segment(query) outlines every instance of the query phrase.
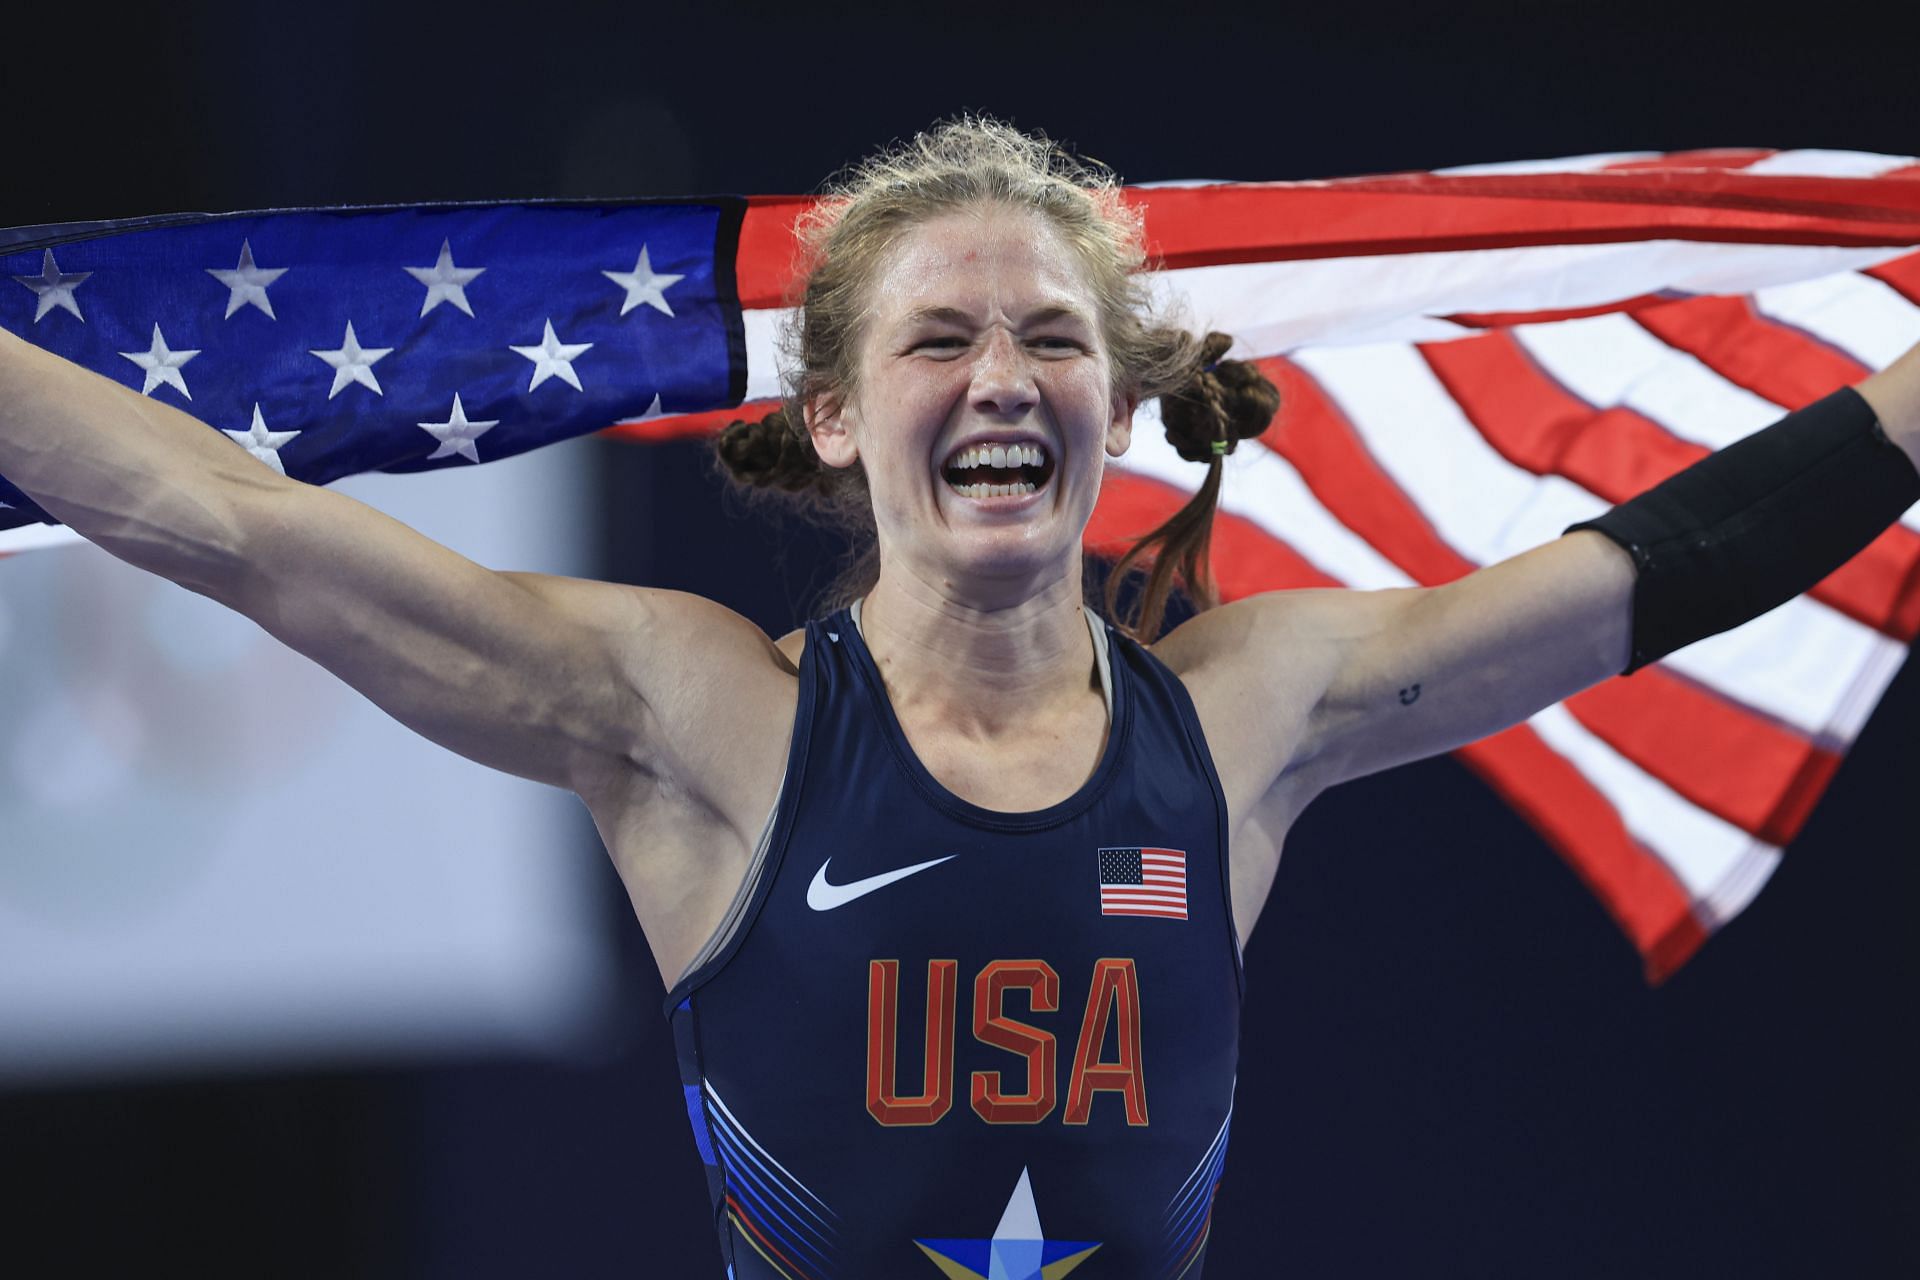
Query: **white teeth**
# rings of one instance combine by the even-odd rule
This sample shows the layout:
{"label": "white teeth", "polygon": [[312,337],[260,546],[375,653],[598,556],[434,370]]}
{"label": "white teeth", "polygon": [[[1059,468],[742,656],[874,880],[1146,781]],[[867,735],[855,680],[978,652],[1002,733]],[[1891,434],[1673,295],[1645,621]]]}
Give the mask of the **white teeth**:
{"label": "white teeth", "polygon": [[1046,461],[1045,453],[1040,447],[1028,444],[971,446],[956,453],[948,466],[953,469],[969,469],[985,466],[1000,468],[1012,466],[1044,466]]}
{"label": "white teeth", "polygon": [[964,484],[952,486],[956,492],[965,498],[979,499],[997,497],[1018,496],[1035,492],[1037,487],[1028,481],[1008,484]]}

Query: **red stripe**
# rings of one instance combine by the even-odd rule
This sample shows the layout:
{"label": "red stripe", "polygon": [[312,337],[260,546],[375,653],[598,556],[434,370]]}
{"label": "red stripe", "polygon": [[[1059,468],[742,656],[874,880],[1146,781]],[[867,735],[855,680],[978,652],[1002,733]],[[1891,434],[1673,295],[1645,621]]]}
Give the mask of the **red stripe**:
{"label": "red stripe", "polygon": [[1920,181],[1920,164],[1914,164],[1892,169],[1876,176],[1875,181],[1895,180],[1900,181]]}
{"label": "red stripe", "polygon": [[1644,308],[1669,304],[1675,300],[1675,294],[1655,292],[1586,307],[1574,308],[1486,313],[1453,313],[1441,318],[1469,328],[1505,328],[1521,324],[1541,324],[1621,312],[1636,312]]}
{"label": "red stripe", "polygon": [[1692,298],[1634,316],[1636,321],[1665,343],[1694,356],[1728,380],[1788,409],[1799,408],[1872,372],[1848,354],[1797,329],[1759,315],[1749,296]]}
{"label": "red stripe", "polygon": [[1673,152],[1652,158],[1621,161],[1601,167],[1604,172],[1619,172],[1682,169],[1742,170],[1778,152],[1772,149],[1728,148],[1724,149],[1701,149]]}
{"label": "red stripe", "polygon": [[747,401],[739,406],[694,413],[674,415],[643,421],[626,421],[604,429],[599,434],[606,437],[636,443],[658,443],[675,439],[716,434],[734,420],[756,420],[780,406],[779,400]]}
{"label": "red stripe", "polygon": [[1257,362],[1281,390],[1283,407],[1260,441],[1290,461],[1327,510],[1420,584],[1438,585],[1464,576],[1479,567],[1447,545],[1415,503],[1380,466],[1339,407],[1311,376],[1291,361],[1275,356]]}
{"label": "red stripe", "polygon": [[[1346,584],[1316,568],[1288,546],[1243,517],[1220,511],[1215,519],[1212,537],[1213,569],[1222,599],[1236,599],[1270,590],[1342,587]],[[1184,505],[1190,494],[1154,479],[1115,467],[1109,468],[1082,544],[1092,553],[1114,558]]]}
{"label": "red stripe", "polygon": [[1149,243],[1167,267],[1185,267],[1226,263],[1556,244],[1622,242],[1651,239],[1853,245],[1896,245],[1920,242],[1920,184],[1698,170],[1639,172],[1453,175],[1409,174],[1311,184],[1238,184],[1209,187],[1129,190],[1129,198],[1146,209]]}
{"label": "red stripe", "polygon": [[[1621,407],[1595,409],[1540,370],[1512,334],[1493,335],[1419,346],[1428,364],[1485,439],[1509,461],[1539,475],[1562,475],[1611,503],[1626,501],[1710,453],[1706,447],[1678,438],[1640,413]],[[1802,405],[1865,373],[1860,367],[1785,327],[1756,318],[1742,299],[1700,298],[1644,314],[1640,320],[1655,336],[1698,358],[1724,376],[1779,404]],[[1810,591],[1813,597],[1863,624],[1908,643],[1920,629],[1920,534],[1896,524]]]}
{"label": "red stripe", "polygon": [[[1314,183],[1228,184],[1207,187],[1127,189],[1127,199],[1145,210],[1149,246],[1166,267],[1552,244],[1627,242],[1654,238],[1811,244],[1886,245],[1920,243],[1920,183],[1743,173],[1729,166],[1674,165],[1630,161],[1617,170],[1588,173],[1443,175],[1412,173]],[[795,260],[794,223],[812,200],[793,196],[751,197],[742,225],[736,272],[743,307],[785,306]]]}
{"label": "red stripe", "polygon": [[1552,750],[1529,726],[1520,725],[1459,749],[1455,754],[1486,781],[1547,840],[1609,912],[1642,955],[1648,981],[1657,984],[1679,968],[1709,934],[1692,912],[1688,893],[1664,864],[1630,835],[1616,810],[1569,761]]}
{"label": "red stripe", "polygon": [[801,1280],[805,1280],[807,1273],[797,1264],[777,1247],[768,1237],[752,1220],[733,1195],[729,1193],[724,1199],[736,1221],[740,1222],[765,1248],[789,1267]]}
{"label": "red stripe", "polygon": [[785,196],[751,196],[743,220],[736,262],[736,287],[743,308],[784,307],[796,263],[797,243],[793,235],[797,218],[815,203],[811,197]]}
{"label": "red stripe", "polygon": [[1219,1184],[1217,1180],[1209,1192],[1209,1207],[1197,1237],[1175,1265],[1178,1269],[1173,1280],[1183,1280],[1192,1262],[1206,1244],[1210,1235],[1211,1216]]}
{"label": "red stripe", "polygon": [[1875,267],[1866,269],[1863,273],[1876,279],[1896,290],[1909,302],[1920,305],[1920,252],[1901,257]]}

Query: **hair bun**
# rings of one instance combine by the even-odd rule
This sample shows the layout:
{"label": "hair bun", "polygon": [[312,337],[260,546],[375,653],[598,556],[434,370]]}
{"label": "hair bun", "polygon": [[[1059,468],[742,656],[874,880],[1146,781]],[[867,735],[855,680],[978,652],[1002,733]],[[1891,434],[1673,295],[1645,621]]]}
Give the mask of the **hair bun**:
{"label": "hair bun", "polygon": [[735,480],[748,486],[798,492],[818,484],[824,470],[806,433],[796,430],[784,408],[774,410],[757,421],[735,420],[721,432],[714,446],[724,466]]}
{"label": "hair bun", "polygon": [[1207,463],[1219,454],[1232,452],[1239,440],[1264,433],[1281,404],[1278,389],[1253,362],[1222,359],[1233,343],[1229,335],[1210,331],[1200,343],[1194,374],[1184,386],[1162,397],[1162,418],[1169,439],[1184,460]]}

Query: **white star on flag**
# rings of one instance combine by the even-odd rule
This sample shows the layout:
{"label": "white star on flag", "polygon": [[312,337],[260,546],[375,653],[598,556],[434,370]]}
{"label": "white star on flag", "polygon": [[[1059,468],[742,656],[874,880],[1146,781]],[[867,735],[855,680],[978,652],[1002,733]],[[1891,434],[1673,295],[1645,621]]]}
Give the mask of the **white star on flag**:
{"label": "white star on flag", "polygon": [[651,268],[648,249],[644,244],[632,272],[603,271],[602,274],[626,290],[626,296],[619,314],[623,316],[643,302],[671,318],[674,314],[664,295],[664,290],[683,279],[683,274],[655,273]]}
{"label": "white star on flag", "polygon": [[273,432],[267,429],[257,402],[254,406],[251,428],[247,431],[222,430],[225,434],[279,474],[286,475],[285,469],[278,455],[278,450],[302,432],[296,431]]}
{"label": "white star on flag", "polygon": [[476,463],[480,462],[475,443],[480,436],[498,424],[498,420],[484,421],[468,421],[460,397],[457,392],[454,396],[450,419],[446,422],[416,424],[440,442],[439,447],[426,460],[434,460],[450,456],[457,453]]}
{"label": "white star on flag", "polygon": [[543,341],[539,346],[509,346],[511,350],[534,362],[535,368],[528,388],[531,392],[551,377],[559,377],[577,390],[584,390],[571,362],[592,347],[593,343],[566,344],[559,341],[549,318],[545,325]]}
{"label": "white star on flag", "polygon": [[288,269],[262,269],[255,264],[249,242],[244,240],[237,267],[229,270],[205,269],[231,290],[224,317],[229,318],[244,305],[254,305],[271,319],[276,319],[266,289]]}
{"label": "white star on flag", "polygon": [[192,400],[180,369],[187,362],[199,354],[199,350],[170,350],[163,337],[158,323],[153,326],[152,344],[147,352],[118,352],[146,372],[141,394],[150,396],[160,384],[172,385],[185,399]]}
{"label": "white star on flag", "polygon": [[74,292],[78,285],[90,277],[91,272],[63,273],[58,269],[52,250],[48,248],[43,255],[43,270],[40,276],[13,276],[15,280],[37,293],[37,304],[34,316],[35,325],[54,308],[64,309],[84,323]]}
{"label": "white star on flag", "polygon": [[363,349],[358,342],[350,319],[347,323],[342,347],[335,350],[310,350],[311,354],[321,359],[334,369],[334,377],[328,396],[329,401],[349,384],[356,383],[367,387],[377,394],[384,394],[370,366],[390,353],[393,349]]}
{"label": "white star on flag", "polygon": [[471,318],[474,314],[463,289],[487,268],[459,268],[454,264],[450,250],[450,241],[444,239],[436,264],[429,268],[406,267],[402,268],[417,281],[428,288],[420,313],[423,318],[442,302],[449,302]]}

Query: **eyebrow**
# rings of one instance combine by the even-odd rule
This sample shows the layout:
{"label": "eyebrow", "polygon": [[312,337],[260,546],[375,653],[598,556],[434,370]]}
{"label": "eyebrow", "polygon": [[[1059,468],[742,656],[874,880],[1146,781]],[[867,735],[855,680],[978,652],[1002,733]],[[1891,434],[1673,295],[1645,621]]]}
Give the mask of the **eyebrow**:
{"label": "eyebrow", "polygon": [[[966,328],[973,324],[972,317],[960,309],[944,306],[928,306],[913,309],[906,318],[908,325],[926,322],[944,323]],[[1026,316],[1024,324],[1039,325],[1062,319],[1091,323],[1088,317],[1078,309],[1067,305],[1055,304],[1038,309]]]}

